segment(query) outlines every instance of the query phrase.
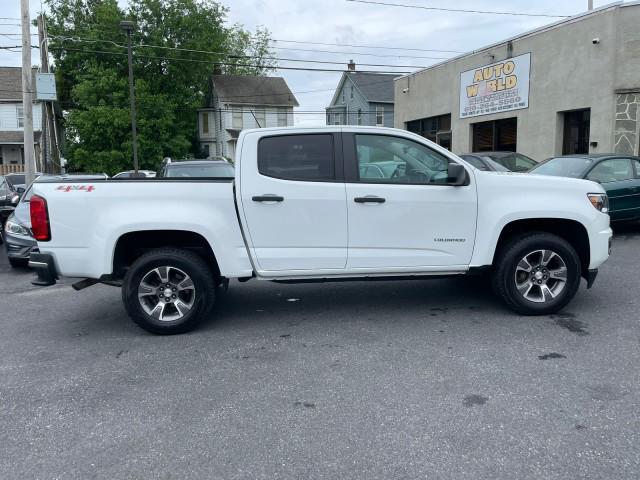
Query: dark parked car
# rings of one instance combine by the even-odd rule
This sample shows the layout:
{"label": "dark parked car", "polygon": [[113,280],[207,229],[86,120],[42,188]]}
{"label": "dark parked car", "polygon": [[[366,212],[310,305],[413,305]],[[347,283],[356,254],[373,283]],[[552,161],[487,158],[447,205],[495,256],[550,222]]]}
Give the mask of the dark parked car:
{"label": "dark parked car", "polygon": [[10,216],[18,202],[19,194],[14,186],[7,180],[5,176],[0,176],[0,243],[2,242],[4,225],[8,217]]}
{"label": "dark parked car", "polygon": [[19,202],[14,211],[8,219],[4,228],[5,246],[9,262],[12,267],[22,267],[27,266],[30,254],[34,251],[38,251],[36,242],[32,235],[31,229],[30,212],[30,206],[29,204],[32,193],[32,188],[29,188],[22,197]]}
{"label": "dark parked car", "polygon": [[183,161],[165,161],[156,176],[159,178],[177,178],[192,177],[203,178],[235,178],[235,173],[234,166],[225,160],[185,160]]}
{"label": "dark parked car", "polygon": [[596,154],[592,155],[574,155],[551,158],[541,163],[529,172],[534,174],[569,177],[591,180],[600,183],[606,191],[609,198],[609,213],[612,221],[631,220],[640,219],[640,158],[638,157],[615,154]]}
{"label": "dark parked car", "polygon": [[[8,181],[21,193],[27,188],[25,177],[26,177],[25,173],[10,173],[5,176]],[[35,179],[42,175],[39,171],[35,173]]]}
{"label": "dark parked car", "polygon": [[463,154],[459,156],[478,169],[488,171],[502,171],[525,172],[539,164],[535,160],[522,154],[513,152],[479,152],[477,153]]}

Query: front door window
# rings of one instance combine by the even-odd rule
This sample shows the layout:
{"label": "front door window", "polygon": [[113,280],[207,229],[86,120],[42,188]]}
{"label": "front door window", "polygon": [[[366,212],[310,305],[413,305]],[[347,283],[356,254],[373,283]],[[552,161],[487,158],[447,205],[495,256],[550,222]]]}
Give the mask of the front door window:
{"label": "front door window", "polygon": [[448,181],[448,168],[449,160],[443,155],[420,144],[404,138],[379,135],[356,135],[356,149],[360,181],[364,183],[430,184],[437,183],[443,184]]}

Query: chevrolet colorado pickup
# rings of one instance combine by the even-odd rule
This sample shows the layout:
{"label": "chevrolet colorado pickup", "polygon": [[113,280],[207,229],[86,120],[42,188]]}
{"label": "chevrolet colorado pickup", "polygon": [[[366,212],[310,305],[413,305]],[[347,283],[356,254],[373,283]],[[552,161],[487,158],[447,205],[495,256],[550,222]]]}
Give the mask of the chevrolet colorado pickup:
{"label": "chevrolet colorado pickup", "polygon": [[30,263],[39,273],[41,283],[52,284],[61,276],[82,278],[74,286],[78,290],[99,282],[119,286],[127,312],[140,327],[157,334],[184,333],[209,316],[220,287],[226,287],[229,279],[297,282],[460,275],[486,272],[491,276],[494,289],[513,311],[526,315],[556,313],[573,298],[583,277],[591,288],[599,266],[608,258],[612,234],[607,213],[608,199],[602,187],[591,181],[520,174],[480,171],[443,148],[415,134],[395,129],[338,126],[323,128],[272,128],[242,131],[237,141],[235,178],[177,178],[38,182],[30,203],[32,228],[40,252],[31,256]]}

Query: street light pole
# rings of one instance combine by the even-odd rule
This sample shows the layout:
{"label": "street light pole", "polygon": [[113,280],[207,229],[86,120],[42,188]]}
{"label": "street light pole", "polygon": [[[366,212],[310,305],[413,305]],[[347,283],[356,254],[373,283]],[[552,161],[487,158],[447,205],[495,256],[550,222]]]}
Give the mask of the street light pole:
{"label": "street light pole", "polygon": [[135,24],[131,21],[120,21],[120,27],[127,33],[128,45],[128,69],[130,92],[130,106],[131,114],[132,136],[133,155],[134,165],[134,175],[137,176],[139,167],[138,161],[137,142],[136,108],[135,105],[135,93],[132,62],[132,53],[131,34]]}
{"label": "street light pole", "polygon": [[593,0],[588,0],[588,9],[589,11],[593,10]]}

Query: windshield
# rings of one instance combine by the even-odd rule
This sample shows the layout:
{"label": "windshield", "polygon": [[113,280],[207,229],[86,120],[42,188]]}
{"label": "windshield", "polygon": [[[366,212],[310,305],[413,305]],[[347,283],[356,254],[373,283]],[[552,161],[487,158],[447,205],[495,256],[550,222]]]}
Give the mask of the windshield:
{"label": "windshield", "polygon": [[499,164],[510,171],[517,172],[526,172],[537,165],[536,161],[524,155],[516,153],[505,155],[487,155],[487,158]]}
{"label": "windshield", "polygon": [[555,157],[557,158],[552,158],[540,164],[531,170],[530,173],[536,174],[577,178],[582,178],[594,161],[593,159],[581,157]]}
{"label": "windshield", "polygon": [[25,183],[25,175],[23,174],[11,174],[6,177],[13,185],[24,185]]}
{"label": "windshield", "polygon": [[189,165],[171,164],[167,166],[164,176],[169,178],[192,177],[219,178],[234,178],[235,174],[233,166],[229,164],[220,163],[218,164],[191,164]]}

